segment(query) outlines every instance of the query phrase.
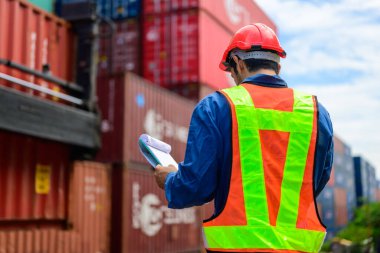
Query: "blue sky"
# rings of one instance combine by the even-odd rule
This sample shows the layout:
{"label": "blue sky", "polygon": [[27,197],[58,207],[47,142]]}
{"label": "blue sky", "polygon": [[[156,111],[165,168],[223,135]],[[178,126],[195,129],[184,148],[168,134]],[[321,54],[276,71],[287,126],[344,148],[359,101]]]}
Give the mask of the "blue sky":
{"label": "blue sky", "polygon": [[333,122],[335,134],[351,147],[353,155],[360,155],[370,162],[377,170],[377,178],[380,179],[380,1],[375,0],[358,1],[354,0],[306,1],[298,0],[255,0],[259,5],[272,19],[277,25],[282,46],[286,50],[288,57],[282,61],[282,71],[281,76],[288,82],[289,86],[313,93],[318,96],[319,101],[328,109]]}

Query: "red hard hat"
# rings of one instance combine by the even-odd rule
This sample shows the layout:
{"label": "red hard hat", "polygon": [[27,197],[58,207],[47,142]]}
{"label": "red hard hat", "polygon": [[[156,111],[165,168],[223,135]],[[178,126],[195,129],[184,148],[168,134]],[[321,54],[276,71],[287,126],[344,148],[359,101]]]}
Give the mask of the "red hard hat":
{"label": "red hard hat", "polygon": [[276,52],[280,57],[284,58],[286,57],[286,53],[283,48],[282,48],[276,35],[272,29],[265,25],[260,23],[257,23],[249,25],[243,27],[237,31],[231,40],[229,45],[225,51],[222,59],[219,66],[223,71],[228,71],[227,58],[231,50],[236,49],[244,50],[248,51],[269,50]]}

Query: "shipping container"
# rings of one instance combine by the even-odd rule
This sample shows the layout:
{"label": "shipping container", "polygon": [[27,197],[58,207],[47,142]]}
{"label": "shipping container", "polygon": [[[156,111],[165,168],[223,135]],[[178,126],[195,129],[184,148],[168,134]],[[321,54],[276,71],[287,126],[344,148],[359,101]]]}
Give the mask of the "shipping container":
{"label": "shipping container", "polygon": [[138,74],[141,72],[141,68],[140,64],[141,60],[141,48],[140,25],[138,19],[129,19],[115,23],[115,29],[114,33],[109,25],[103,25],[100,30],[102,35],[100,40],[98,74],[101,75],[109,75],[115,73],[122,73],[129,71]]}
{"label": "shipping container", "polygon": [[179,96],[161,88],[155,87],[149,82],[131,73],[125,74],[98,78],[98,89],[99,105],[102,116],[102,141],[103,145],[97,157],[98,161],[109,162],[127,162],[131,161],[143,163],[147,163],[138,148],[138,138],[143,132],[166,142],[173,146],[172,155],[178,161],[182,161],[184,157],[186,147],[189,123],[195,104]]}
{"label": "shipping container", "polygon": [[161,15],[159,16],[148,16],[144,18],[143,27],[143,50],[142,54],[143,60],[143,76],[155,84],[163,87],[171,85],[170,76],[170,71],[171,37],[171,31],[170,27],[171,23],[171,15]]}
{"label": "shipping container", "polygon": [[[87,18],[92,15],[98,15],[107,19],[120,20],[130,18],[134,18],[140,15],[141,11],[141,0],[58,0],[56,3],[56,13],[61,16],[68,19],[73,20]],[[87,8],[88,10],[83,11],[83,8]]]}
{"label": "shipping container", "polygon": [[358,156],[353,158],[355,170],[355,187],[357,198],[357,206],[377,201],[376,200],[376,195],[377,185],[375,169],[367,160],[362,157]]}
{"label": "shipping container", "polygon": [[348,211],[347,200],[348,196],[347,195],[347,191],[345,188],[335,187],[334,190],[334,201],[335,207],[334,205],[335,217],[336,217],[335,222],[335,226],[340,228],[346,226],[348,222]]}
{"label": "shipping container", "polygon": [[[4,61],[11,61],[17,64],[23,65],[33,70],[42,71],[46,71],[54,76],[67,81],[72,81],[73,75],[73,48],[74,38],[69,24],[63,20],[36,7],[30,3],[22,0],[0,0],[0,59]],[[25,73],[10,67],[0,64],[0,72],[59,92],[65,93],[61,86],[46,81],[33,75]],[[12,84],[0,79],[0,85],[10,86],[12,88],[53,100],[59,101],[58,97],[53,97],[44,93],[31,90],[30,88],[24,88],[17,84]]]}
{"label": "shipping container", "polygon": [[240,0],[215,0],[211,1],[207,0],[145,0],[143,3],[143,11],[144,15],[152,15],[165,14],[177,11],[193,9],[201,9],[208,13],[231,33],[235,32],[243,26],[250,23],[259,22],[264,23],[276,31],[276,26],[254,1]]}
{"label": "shipping container", "polygon": [[200,208],[195,207],[182,209],[168,209],[164,191],[157,186],[151,170],[148,166],[136,165],[129,164],[129,167],[121,165],[115,165],[113,169],[113,192],[112,199],[113,203],[112,224],[112,247],[111,252],[121,252],[125,253],[130,252],[149,253],[199,252],[201,245],[201,225]]}
{"label": "shipping container", "polygon": [[130,18],[136,17],[140,15],[141,11],[141,1],[143,0],[112,0],[112,19],[116,20]]}
{"label": "shipping container", "polygon": [[349,221],[352,220],[354,214],[354,210],[356,206],[355,177],[354,166],[352,158],[352,154],[350,146],[343,141],[343,140],[336,136],[334,136],[334,159],[333,163],[334,171],[334,187],[342,188],[346,190],[346,195],[348,219]]}
{"label": "shipping container", "polygon": [[29,0],[29,2],[33,3],[33,4],[42,9],[46,11],[51,13],[53,12],[54,4],[54,0]]}
{"label": "shipping container", "polygon": [[0,252],[9,253],[22,253],[26,252],[35,253],[82,253],[80,245],[81,239],[80,234],[74,231],[70,230],[49,229],[43,228],[32,228],[30,229],[0,231]]}
{"label": "shipping container", "polygon": [[[191,96],[196,93],[195,98],[199,96],[199,86],[205,84],[215,89],[227,88],[235,84],[229,73],[219,70],[219,64],[222,56],[227,46],[235,31],[231,31],[210,13],[210,8],[223,9],[212,5],[218,1],[205,1],[201,8],[193,8],[170,12],[166,13],[146,14],[143,19],[143,76],[147,79],[160,86],[165,87],[182,95],[187,95]],[[251,13],[254,22],[259,22],[257,13],[261,13],[260,9],[255,7]],[[251,22],[244,22],[245,25]],[[210,31],[213,31],[211,36]]]}
{"label": "shipping container", "polygon": [[32,222],[36,220],[45,221],[48,223],[56,222],[58,224],[67,218],[67,193],[69,168],[69,156],[70,146],[61,143],[49,141],[14,133],[0,130],[0,150],[2,155],[0,157],[0,204],[0,222],[11,221],[28,221]]}
{"label": "shipping container", "polygon": [[110,169],[108,165],[87,161],[78,161],[73,164],[73,168],[70,180],[69,221],[73,230],[81,235],[80,248],[82,252],[96,253],[99,252],[105,253],[109,252],[110,242],[110,232],[111,220],[110,216],[111,200],[111,178]]}

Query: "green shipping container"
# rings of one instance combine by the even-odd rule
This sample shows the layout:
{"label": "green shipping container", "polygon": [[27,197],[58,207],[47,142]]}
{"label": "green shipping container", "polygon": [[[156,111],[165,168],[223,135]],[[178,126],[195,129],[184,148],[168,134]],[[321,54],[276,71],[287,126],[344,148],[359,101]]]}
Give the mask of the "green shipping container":
{"label": "green shipping container", "polygon": [[53,6],[55,1],[53,0],[29,0],[29,2],[30,2],[42,9],[48,12],[53,13]]}

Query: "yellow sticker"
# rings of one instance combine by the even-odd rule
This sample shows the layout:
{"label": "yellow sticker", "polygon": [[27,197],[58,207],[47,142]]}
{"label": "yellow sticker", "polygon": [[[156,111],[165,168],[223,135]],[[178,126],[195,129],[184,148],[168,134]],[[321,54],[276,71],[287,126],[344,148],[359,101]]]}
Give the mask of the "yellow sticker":
{"label": "yellow sticker", "polygon": [[35,184],[35,190],[37,194],[48,194],[50,191],[50,187],[51,169],[51,165],[44,165],[38,164],[36,165]]}

